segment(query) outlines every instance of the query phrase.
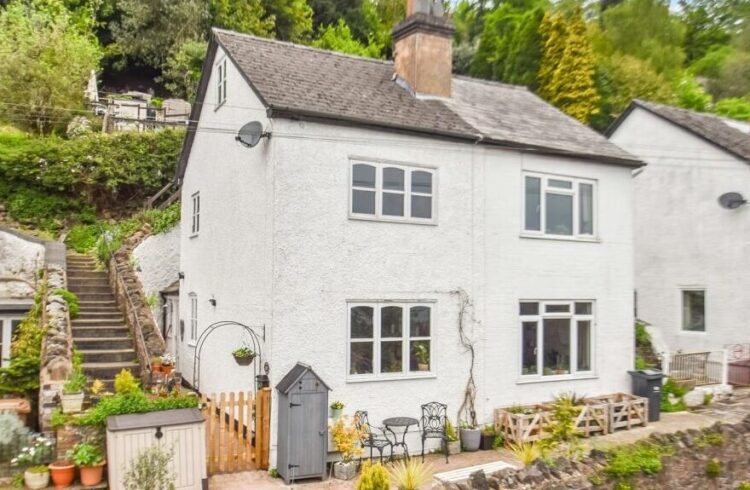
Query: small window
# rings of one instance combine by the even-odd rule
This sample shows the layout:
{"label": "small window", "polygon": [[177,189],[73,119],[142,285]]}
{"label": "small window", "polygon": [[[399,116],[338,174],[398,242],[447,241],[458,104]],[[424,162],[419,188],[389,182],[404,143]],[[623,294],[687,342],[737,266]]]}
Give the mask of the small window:
{"label": "small window", "polygon": [[432,372],[432,306],[425,304],[412,304],[377,303],[373,304],[349,304],[349,376],[353,379],[361,378],[384,379],[415,374],[426,374]]}
{"label": "small window", "polygon": [[682,293],[682,327],[684,331],[705,332],[706,328],[705,321],[705,290],[683,290]]}
{"label": "small window", "polygon": [[561,237],[592,237],[595,232],[595,207],[594,198],[595,186],[593,181],[573,178],[554,177],[541,175],[525,175],[524,180],[524,221],[523,228],[525,232],[546,236]]}
{"label": "small window", "polygon": [[200,228],[200,196],[199,192],[192,195],[191,202],[192,202],[191,227],[191,235],[194,236],[199,234]]}
{"label": "small window", "polygon": [[189,294],[190,314],[190,341],[194,343],[197,339],[198,323],[198,305],[197,296],[194,292]]}
{"label": "small window", "polygon": [[351,198],[351,217],[356,218],[376,219],[386,221],[432,222],[434,218],[434,170],[424,170],[388,164],[372,163],[352,163]]}
{"label": "small window", "polygon": [[6,367],[10,364],[11,356],[11,346],[12,340],[19,326],[22,322],[22,318],[20,316],[12,315],[6,315],[4,316],[0,316],[0,367]]}
{"label": "small window", "polygon": [[217,107],[222,104],[226,101],[227,93],[227,61],[225,57],[224,59],[220,61],[217,67]]}

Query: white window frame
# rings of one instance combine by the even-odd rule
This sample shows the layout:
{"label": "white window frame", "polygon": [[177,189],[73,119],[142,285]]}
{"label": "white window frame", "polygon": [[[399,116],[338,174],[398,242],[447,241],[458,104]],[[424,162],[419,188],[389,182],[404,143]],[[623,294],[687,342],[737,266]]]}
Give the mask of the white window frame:
{"label": "white window frame", "polygon": [[0,367],[9,367],[11,356],[11,347],[13,334],[12,327],[13,322],[22,322],[26,315],[27,314],[11,313],[0,313]]}
{"label": "white window frame", "polygon": [[217,64],[217,82],[216,89],[217,101],[216,105],[215,110],[217,110],[226,102],[227,96],[227,59],[225,55]]}
{"label": "white window frame", "polygon": [[188,294],[189,300],[190,315],[189,320],[190,323],[189,338],[188,344],[194,346],[197,340],[198,326],[198,301],[197,294],[193,292]]}
{"label": "white window frame", "polygon": [[[518,351],[519,355],[517,364],[519,375],[519,383],[528,382],[543,382],[596,377],[596,333],[597,329],[596,316],[596,301],[592,299],[556,300],[522,299],[518,303],[519,312],[518,333],[519,331]],[[543,320],[548,319],[570,319],[570,373],[557,375],[544,375],[544,341]],[[537,374],[523,374],[523,322],[536,322],[537,350],[536,354]],[[590,369],[585,371],[578,371],[578,321],[590,321],[590,337],[589,341],[590,349]],[[520,303],[538,303],[539,307],[538,315],[520,315]],[[591,303],[591,314],[575,314],[575,303]],[[546,306],[569,305],[569,312],[558,312],[546,313]]]}
{"label": "white window frame", "polygon": [[[554,174],[522,171],[521,190],[521,236],[526,237],[581,241],[598,241],[598,180],[590,179]],[[548,193],[572,196],[573,200],[573,234],[568,235],[546,233],[546,197]],[[537,178],[541,180],[540,191],[540,230],[530,230],[526,228],[526,177]],[[592,233],[580,233],[580,184],[588,184],[592,186]],[[571,182],[573,188],[569,189],[549,186],[549,180],[557,180]]]}
{"label": "white window frame", "polygon": [[[347,342],[346,347],[346,382],[384,381],[406,379],[432,378],[436,377],[437,348],[436,323],[437,310],[435,300],[348,300],[347,304],[346,313]],[[351,309],[360,306],[370,307],[374,309],[373,318],[373,374],[351,374],[351,342],[368,341],[367,339],[351,339]],[[403,317],[402,328],[402,336],[398,338],[387,337],[383,340],[402,340],[402,371],[398,373],[380,373],[381,351],[380,344],[383,339],[380,332],[381,322],[381,309],[390,306],[397,306],[402,308]],[[410,340],[430,340],[430,362],[428,371],[409,371]],[[421,306],[430,308],[430,337],[410,337],[410,307]]]}
{"label": "white window frame", "polygon": [[[351,159],[349,165],[349,178],[347,183],[349,190],[348,215],[350,219],[419,224],[437,224],[437,201],[438,175],[437,168],[433,167],[385,161]],[[353,213],[353,194],[355,190],[375,192],[375,214]],[[353,183],[353,170],[355,165],[367,165],[375,167],[376,173],[375,188],[355,187]],[[382,215],[383,192],[404,195],[404,216]],[[382,188],[382,176],[384,168],[395,168],[404,171],[404,192]],[[431,218],[411,217],[411,196],[431,196]],[[432,193],[413,192],[411,188],[412,180],[412,172],[418,171],[429,173],[432,177]]]}
{"label": "white window frame", "polygon": [[[679,289],[679,306],[680,310],[679,319],[679,333],[686,335],[705,335],[708,330],[707,301],[708,296],[706,287],[699,287],[683,287]],[[703,292],[703,312],[704,316],[703,321],[703,330],[689,330],[685,329],[685,293],[690,292]]]}
{"label": "white window frame", "polygon": [[200,229],[200,192],[196,192],[191,195],[191,203],[192,207],[191,218],[191,237],[195,237],[199,235]]}

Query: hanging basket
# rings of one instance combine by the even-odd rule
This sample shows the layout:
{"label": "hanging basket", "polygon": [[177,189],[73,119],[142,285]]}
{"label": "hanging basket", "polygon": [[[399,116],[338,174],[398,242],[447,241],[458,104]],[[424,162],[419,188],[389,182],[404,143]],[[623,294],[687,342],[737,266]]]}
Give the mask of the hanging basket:
{"label": "hanging basket", "polygon": [[252,356],[243,357],[239,357],[235,355],[233,355],[234,358],[237,364],[241,366],[247,366],[251,364],[254,360],[256,356],[254,353]]}

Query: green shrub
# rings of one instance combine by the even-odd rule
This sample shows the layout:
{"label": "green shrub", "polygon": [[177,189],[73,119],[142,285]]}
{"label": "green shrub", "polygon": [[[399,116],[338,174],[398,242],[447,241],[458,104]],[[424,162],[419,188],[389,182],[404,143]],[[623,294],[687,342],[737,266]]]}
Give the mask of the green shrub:
{"label": "green shrub", "polygon": [[35,397],[38,396],[42,340],[47,329],[41,322],[42,303],[46,294],[46,282],[42,282],[38,290],[33,304],[26,316],[18,326],[13,336],[11,347],[11,363],[6,367],[0,369],[0,395],[6,394],[24,396],[31,394]]}
{"label": "green shrub", "polygon": [[137,413],[144,413],[184,408],[198,408],[199,400],[194,396],[180,396],[176,395],[162,398],[150,399],[141,390],[122,394],[102,397],[97,404],[82,416],[73,421],[77,425],[105,427],[108,416]]}
{"label": "green shrub", "polygon": [[377,463],[373,464],[366,460],[362,467],[360,475],[355,485],[355,490],[390,490],[390,478],[387,470],[382,465]]}
{"label": "green shrub", "polygon": [[104,457],[101,449],[98,447],[90,443],[79,443],[74,446],[71,455],[71,460],[76,466],[83,467],[89,467],[94,466],[103,461]]}
{"label": "green shrub", "polygon": [[5,198],[8,212],[13,219],[23,224],[50,231],[56,232],[63,228],[66,224],[74,222],[86,222],[95,218],[94,209],[81,202],[78,198],[66,196],[56,192],[41,190],[22,185],[11,190]]}
{"label": "green shrub", "polygon": [[615,449],[610,453],[607,465],[604,469],[605,473],[616,478],[626,478],[641,473],[649,475],[658,473],[662,468],[661,457],[669,453],[666,449],[660,446],[653,444],[644,442]]}
{"label": "green shrub", "polygon": [[140,387],[139,383],[135,378],[130,370],[122,369],[119,374],[116,375],[114,379],[114,388],[116,394],[126,394],[140,391]]}
{"label": "green shrub", "polygon": [[95,246],[101,232],[98,224],[79,224],[73,226],[68,233],[65,239],[65,242],[68,247],[80,253],[85,253],[91,251]]}
{"label": "green shrub", "polygon": [[71,319],[77,318],[79,311],[79,304],[77,296],[69,290],[62,288],[60,288],[53,291],[52,294],[62,296],[68,305],[68,308]]}
{"label": "green shrub", "polygon": [[151,211],[153,232],[156,234],[162,233],[168,231],[176,225],[180,220],[181,203],[178,201],[163,210],[155,210]]}
{"label": "green shrub", "polygon": [[736,490],[750,490],[750,482],[744,481],[743,481],[739,483]]}
{"label": "green shrub", "polygon": [[717,459],[713,459],[709,460],[706,464],[705,468],[705,472],[706,476],[713,479],[718,477],[721,473],[721,462]]}
{"label": "green shrub", "polygon": [[162,490],[174,490],[176,477],[170,470],[172,466],[171,462],[173,455],[173,448],[163,448],[157,445],[145,449],[135,458],[131,460],[130,465],[123,478],[123,486],[124,490],[141,490],[145,489]]}
{"label": "green shrub", "polygon": [[71,421],[71,416],[63,413],[61,407],[57,407],[52,413],[50,418],[50,422],[53,428],[57,429],[62,427]]}
{"label": "green shrub", "polygon": [[638,321],[635,324],[635,333],[636,345],[644,347],[651,345],[651,339],[650,335],[646,329],[645,323]]}
{"label": "green shrub", "polygon": [[647,369],[648,366],[646,361],[643,357],[639,356],[636,356],[635,363],[635,368],[636,370]]}
{"label": "green shrub", "polygon": [[694,440],[694,444],[698,449],[702,449],[711,446],[717,447],[723,445],[725,441],[724,434],[717,432],[705,432]]}
{"label": "green shrub", "polygon": [[632,484],[626,481],[619,481],[613,486],[613,490],[634,490],[634,488]]}
{"label": "green shrub", "polygon": [[[668,379],[666,383],[662,386],[662,391],[660,408],[662,412],[675,412],[687,410],[687,406],[684,401],[683,397],[687,393],[687,389],[675,383],[672,379]],[[670,401],[670,395],[678,399],[674,403]]]}

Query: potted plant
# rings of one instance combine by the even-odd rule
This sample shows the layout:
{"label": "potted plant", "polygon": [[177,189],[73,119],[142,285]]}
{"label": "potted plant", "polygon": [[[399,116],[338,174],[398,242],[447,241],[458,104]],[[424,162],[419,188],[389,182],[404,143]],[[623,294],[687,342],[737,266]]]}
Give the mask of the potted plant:
{"label": "potted plant", "polygon": [[414,348],[414,355],[417,362],[417,371],[429,371],[429,350],[426,343],[415,343]]}
{"label": "potted plant", "polygon": [[340,401],[335,401],[330,404],[331,413],[331,418],[335,420],[337,420],[342,414],[343,408],[346,406]]}
{"label": "potted plant", "polygon": [[32,490],[44,489],[49,485],[50,475],[49,468],[45,465],[38,465],[27,468],[24,472],[24,482],[26,487]]}
{"label": "potted plant", "polygon": [[100,448],[90,443],[79,443],[74,446],[71,455],[72,462],[79,467],[81,484],[85,486],[91,486],[99,484],[103,478],[104,459],[103,454]]}
{"label": "potted plant", "polygon": [[50,475],[54,486],[58,488],[63,488],[71,486],[74,480],[75,474],[75,466],[72,462],[65,460],[59,460],[50,464],[48,467],[50,471]]}
{"label": "potted plant", "polygon": [[173,371],[175,362],[175,358],[171,354],[167,353],[161,356],[161,370],[165,375],[169,375]]}
{"label": "potted plant", "polygon": [[81,412],[82,406],[84,399],[84,392],[87,382],[87,378],[83,372],[81,366],[82,361],[76,353],[73,362],[73,367],[63,387],[63,392],[61,396],[61,402],[63,413],[76,413]]}
{"label": "potted plant", "polygon": [[488,450],[493,449],[493,445],[497,434],[495,430],[494,424],[486,424],[481,431],[481,437],[480,448],[483,450]]}
{"label": "potted plant", "polygon": [[460,437],[462,449],[466,451],[475,451],[479,449],[481,440],[481,430],[475,426],[470,424],[466,421],[461,421],[460,426]]}
{"label": "potted plant", "polygon": [[238,365],[245,366],[251,364],[256,356],[256,354],[253,350],[246,346],[244,346],[234,350],[232,353],[233,356]]}
{"label": "potted plant", "polygon": [[162,370],[162,362],[161,357],[157,356],[153,356],[150,361],[151,367],[151,371],[154,372],[161,372]]}
{"label": "potted plant", "polygon": [[359,444],[362,434],[353,424],[348,421],[348,417],[343,416],[338,418],[331,428],[331,436],[334,444],[337,450],[341,455],[342,460],[334,463],[334,477],[338,479],[347,480],[354,478],[357,468],[357,462],[353,459],[363,454],[363,449]]}
{"label": "potted plant", "polygon": [[461,453],[461,445],[456,432],[454,425],[447,419],[446,424],[445,431],[447,442],[448,451],[450,455]]}
{"label": "potted plant", "polygon": [[96,406],[99,400],[104,393],[105,386],[103,382],[99,379],[95,379],[92,383],[89,389],[90,399],[92,406]]}

